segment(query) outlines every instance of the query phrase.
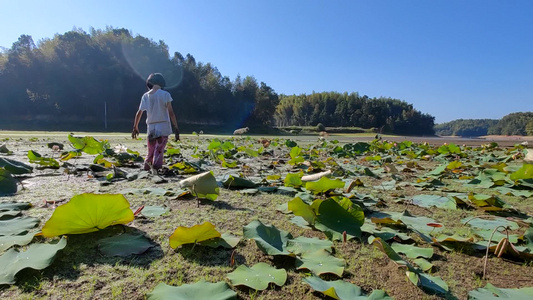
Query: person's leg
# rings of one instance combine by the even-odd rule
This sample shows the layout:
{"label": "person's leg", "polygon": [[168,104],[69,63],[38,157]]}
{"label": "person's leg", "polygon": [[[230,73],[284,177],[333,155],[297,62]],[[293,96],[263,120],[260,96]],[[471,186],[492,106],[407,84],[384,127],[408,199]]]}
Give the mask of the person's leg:
{"label": "person's leg", "polygon": [[151,165],[155,164],[154,163],[154,154],[156,147],[156,139],[148,139],[147,146],[148,144],[148,153],[144,163],[144,170],[149,171],[151,170],[150,164]]}
{"label": "person's leg", "polygon": [[157,169],[161,169],[163,164],[164,158],[164,151],[168,140],[168,136],[163,136],[156,139],[157,140],[154,153],[154,160],[153,158],[154,164],[154,168]]}

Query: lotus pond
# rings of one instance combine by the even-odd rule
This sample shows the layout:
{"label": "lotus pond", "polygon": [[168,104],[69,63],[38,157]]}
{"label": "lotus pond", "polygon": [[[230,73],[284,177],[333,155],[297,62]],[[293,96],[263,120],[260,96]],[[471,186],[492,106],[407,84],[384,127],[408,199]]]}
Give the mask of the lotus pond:
{"label": "lotus pond", "polygon": [[500,297],[531,299],[533,295],[533,165],[524,161],[528,149],[522,144],[504,147],[494,142],[472,146],[401,141],[349,139],[280,137],[183,136],[181,142],[168,142],[164,170],[158,173],[142,170],[143,157],[146,153],[145,140],[133,140],[124,135],[74,135],[66,133],[25,135],[14,133],[0,137],[0,297],[12,299],[146,299],[494,299]]}

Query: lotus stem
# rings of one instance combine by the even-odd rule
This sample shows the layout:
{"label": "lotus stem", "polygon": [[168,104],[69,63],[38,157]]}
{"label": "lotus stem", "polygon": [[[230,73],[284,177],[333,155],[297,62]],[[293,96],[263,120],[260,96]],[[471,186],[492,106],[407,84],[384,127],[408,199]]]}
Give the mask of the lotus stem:
{"label": "lotus stem", "polygon": [[483,279],[486,279],[486,272],[488,260],[488,256],[490,247],[490,245],[492,241],[493,236],[495,233],[500,227],[505,229],[507,232],[507,237],[508,235],[508,231],[507,227],[500,225],[501,226],[497,226],[493,231],[489,239],[484,260],[483,277]]}

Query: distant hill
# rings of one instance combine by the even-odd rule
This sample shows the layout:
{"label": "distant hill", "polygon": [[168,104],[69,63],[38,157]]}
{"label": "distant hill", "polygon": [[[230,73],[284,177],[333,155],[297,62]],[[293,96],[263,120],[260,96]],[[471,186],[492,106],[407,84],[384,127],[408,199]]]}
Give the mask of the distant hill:
{"label": "distant hill", "polygon": [[506,115],[501,120],[491,119],[460,119],[435,125],[434,128],[436,134],[442,136],[453,136],[472,137],[488,135],[533,135],[533,112],[518,112]]}
{"label": "distant hill", "polygon": [[[512,113],[503,117],[496,125],[489,128],[488,134],[495,135],[533,135],[531,128],[531,124],[533,123],[533,112],[519,112],[515,113]],[[528,131],[526,127],[531,130]]]}
{"label": "distant hill", "polygon": [[490,127],[498,124],[499,120],[491,119],[460,119],[452,121],[435,125],[434,129],[436,134],[442,136],[456,136],[471,137],[482,136],[487,135]]}

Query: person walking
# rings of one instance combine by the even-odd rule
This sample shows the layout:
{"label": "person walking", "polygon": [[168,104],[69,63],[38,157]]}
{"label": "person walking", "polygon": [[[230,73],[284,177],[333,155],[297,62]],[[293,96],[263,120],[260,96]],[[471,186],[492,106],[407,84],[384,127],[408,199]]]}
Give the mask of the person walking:
{"label": "person walking", "polygon": [[148,141],[147,143],[148,149],[148,154],[144,163],[144,170],[158,170],[162,168],[163,163],[164,151],[170,135],[174,132],[176,141],[180,140],[178,124],[171,103],[173,100],[171,96],[167,91],[163,90],[166,85],[165,79],[161,73],[152,73],[147,77],[146,84],[148,91],[142,96],[139,108],[135,116],[132,134],[132,138],[136,139],[139,134],[138,125],[145,110],[147,114],[146,122],[147,126]]}

